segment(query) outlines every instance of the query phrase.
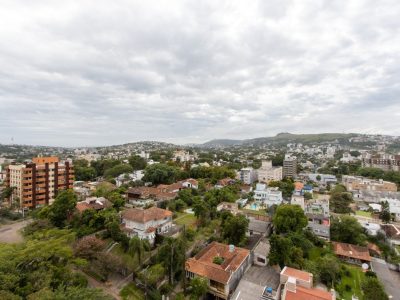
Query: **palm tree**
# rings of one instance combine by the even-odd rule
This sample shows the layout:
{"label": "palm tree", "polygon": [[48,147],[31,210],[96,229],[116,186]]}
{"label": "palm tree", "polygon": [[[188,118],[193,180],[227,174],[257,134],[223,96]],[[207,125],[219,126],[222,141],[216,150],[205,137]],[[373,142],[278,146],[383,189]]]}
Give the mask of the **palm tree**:
{"label": "palm tree", "polygon": [[149,240],[142,240],[138,237],[134,237],[130,239],[129,245],[128,252],[131,257],[135,257],[137,255],[140,268],[142,264],[142,259],[146,251],[150,250],[150,245],[148,241]]}

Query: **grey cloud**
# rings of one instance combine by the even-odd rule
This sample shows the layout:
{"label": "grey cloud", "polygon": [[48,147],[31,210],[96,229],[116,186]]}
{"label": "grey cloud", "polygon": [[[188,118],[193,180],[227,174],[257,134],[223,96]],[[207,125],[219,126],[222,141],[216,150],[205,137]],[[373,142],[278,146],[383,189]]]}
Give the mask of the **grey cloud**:
{"label": "grey cloud", "polygon": [[0,11],[0,142],[9,142],[11,137],[21,143],[60,145],[96,145],[122,143],[138,140],[162,140],[180,143],[205,141],[211,138],[245,138],[270,135],[283,131],[304,132],[353,131],[400,134],[398,117],[386,117],[399,112],[398,85],[400,77],[399,58],[400,48],[399,33],[400,23],[395,12],[400,10],[400,4],[394,0],[379,3],[361,0],[342,3],[331,1],[262,1],[251,2],[241,1],[153,1],[75,1],[57,2],[51,1],[31,2],[5,0]]}

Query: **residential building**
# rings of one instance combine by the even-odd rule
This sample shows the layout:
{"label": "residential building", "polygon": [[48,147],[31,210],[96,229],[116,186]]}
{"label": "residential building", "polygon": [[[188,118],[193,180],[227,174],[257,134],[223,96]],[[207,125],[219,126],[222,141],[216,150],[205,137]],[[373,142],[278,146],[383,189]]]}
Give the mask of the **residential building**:
{"label": "residential building", "polygon": [[77,210],[81,213],[86,210],[91,209],[98,211],[101,210],[112,207],[112,203],[110,201],[103,197],[88,197],[83,201],[77,202],[76,207]]}
{"label": "residential building", "polygon": [[238,203],[226,202],[221,202],[217,207],[216,209],[218,212],[223,211],[228,211],[232,213],[233,215],[237,215],[239,212]]}
{"label": "residential building", "polygon": [[[186,260],[185,267],[186,273],[186,277],[193,278],[197,276],[206,279],[208,283],[208,293],[221,299],[229,299],[229,297],[234,291],[245,272],[250,266],[252,262],[249,250],[237,247],[233,245],[227,245],[215,242],[212,242],[195,256]],[[223,262],[220,264],[216,263],[216,258]]]}
{"label": "residential building", "polygon": [[274,204],[278,205],[282,203],[283,199],[281,190],[280,192],[278,188],[279,187],[273,187],[269,188],[265,185],[267,184],[258,183],[254,192],[254,199],[258,202],[260,202],[268,207],[274,205]]}
{"label": "residential building", "polygon": [[129,203],[138,206],[144,206],[154,202],[155,201],[169,201],[173,199],[177,196],[177,192],[172,192],[166,191],[160,188],[154,187],[136,187],[134,188],[129,188],[126,194],[126,198]]}
{"label": "residential building", "polygon": [[250,167],[247,168],[242,168],[239,172],[239,180],[246,184],[251,184],[255,181],[257,180],[257,171]]}
{"label": "residential building", "polygon": [[270,244],[268,240],[261,240],[255,248],[253,252],[254,252],[254,257],[253,261],[254,265],[263,266],[263,267],[267,266],[268,262],[268,257],[270,250]]}
{"label": "residential building", "polygon": [[178,150],[173,153],[173,155],[172,160],[177,161],[183,162],[192,161],[196,159],[196,156],[189,153],[189,152],[182,150]]}
{"label": "residential building", "polygon": [[215,183],[215,188],[219,189],[233,184],[235,183],[235,179],[229,178],[226,178],[218,180],[216,184]]}
{"label": "residential building", "polygon": [[258,235],[262,237],[266,237],[269,236],[272,230],[272,226],[271,222],[263,220],[257,219],[248,216],[249,223],[247,233],[246,231],[246,236],[251,237],[249,236]]}
{"label": "residential building", "polygon": [[259,182],[262,182],[267,183],[271,181],[278,181],[282,180],[283,176],[283,168],[281,167],[273,167],[272,165],[272,161],[268,160],[268,161],[263,160],[262,162],[262,166],[257,170],[257,177]]}
{"label": "residential building", "polygon": [[371,260],[371,259],[368,248],[366,247],[359,246],[345,243],[333,242],[332,243],[334,252],[336,256],[337,256],[341,259],[349,263],[360,265],[364,263],[370,264]]}
{"label": "residential building", "polygon": [[21,164],[12,164],[7,167],[6,172],[6,186],[14,188],[14,190],[10,200],[8,199],[10,203],[14,203],[19,202],[20,207],[29,208],[34,208],[50,204],[52,203],[57,195],[58,191],[68,189],[73,187],[74,179],[74,172],[72,164],[68,161],[62,162],[61,163],[57,157],[38,157],[32,159],[32,162]]}
{"label": "residential building", "polygon": [[369,153],[363,153],[362,158],[362,166],[365,167],[379,168],[385,171],[393,170],[394,171],[400,171],[400,155],[391,155],[387,154],[373,155]]}
{"label": "residential building", "polygon": [[329,199],[319,199],[315,200],[308,200],[305,204],[304,210],[305,214],[308,219],[308,228],[310,228],[315,235],[325,240],[330,240],[330,222],[329,203]]}
{"label": "residential building", "polygon": [[342,178],[342,182],[348,191],[370,191],[393,192],[397,192],[397,185],[394,183],[381,180],[383,179],[376,180],[363,177],[359,176],[352,176],[344,175]]}
{"label": "residential building", "polygon": [[142,180],[142,179],[144,176],[144,170],[138,170],[131,173],[126,173],[122,174],[115,178],[117,188],[124,184],[127,184],[131,182]]}
{"label": "residential building", "polygon": [[[257,264],[254,260],[254,265],[250,267],[241,280],[234,293],[230,299],[237,300],[279,300],[281,292],[280,276],[279,272],[272,267],[267,265],[265,267],[263,262]],[[268,254],[262,253],[265,251],[269,251],[268,247],[260,243],[261,248],[257,247],[255,251],[259,249],[260,256],[255,255],[255,259],[258,257],[267,259],[266,258]]]}
{"label": "residential building", "polygon": [[394,215],[396,221],[400,221],[400,200],[391,198],[381,198],[380,201],[383,202],[388,202],[389,206],[390,213]]}
{"label": "residential building", "polygon": [[280,283],[284,285],[281,298],[283,300],[305,300],[309,299],[316,300],[335,300],[335,293],[326,291],[319,289],[313,287],[313,275],[310,273],[285,266],[280,274]]}
{"label": "residential building", "polygon": [[321,184],[325,186],[329,184],[335,184],[337,183],[337,179],[335,175],[328,174],[310,173],[301,173],[300,176],[319,184]]}
{"label": "residential building", "polygon": [[283,163],[283,177],[289,177],[293,178],[296,177],[297,173],[297,158],[293,156],[287,155],[286,154]]}
{"label": "residential building", "polygon": [[304,196],[299,193],[293,193],[290,204],[293,205],[299,205],[304,211],[305,205],[305,201]]}
{"label": "residential building", "polygon": [[163,209],[156,207],[150,207],[152,208],[145,209],[133,208],[124,210],[121,214],[122,220],[122,230],[126,232],[129,237],[137,236],[141,239],[146,239],[151,243],[149,244],[154,244],[156,234],[166,233],[172,226],[172,212],[168,210]]}

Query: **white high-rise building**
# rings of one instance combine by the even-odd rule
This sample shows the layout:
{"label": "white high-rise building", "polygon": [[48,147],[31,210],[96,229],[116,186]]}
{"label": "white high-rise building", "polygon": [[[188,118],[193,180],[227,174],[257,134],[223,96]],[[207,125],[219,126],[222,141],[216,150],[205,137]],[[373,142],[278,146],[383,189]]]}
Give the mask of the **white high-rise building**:
{"label": "white high-rise building", "polygon": [[268,160],[269,161],[262,161],[262,166],[257,171],[257,173],[258,181],[267,183],[271,181],[277,181],[282,180],[283,171],[283,167],[273,167],[272,165],[272,161]]}

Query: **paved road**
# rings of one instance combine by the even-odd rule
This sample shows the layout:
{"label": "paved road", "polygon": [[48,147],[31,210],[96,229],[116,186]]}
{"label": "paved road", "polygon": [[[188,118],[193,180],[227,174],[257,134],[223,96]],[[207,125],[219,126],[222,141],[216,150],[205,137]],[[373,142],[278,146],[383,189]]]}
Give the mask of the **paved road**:
{"label": "paved road", "polygon": [[31,222],[31,220],[23,220],[25,221],[21,221],[10,224],[0,226],[0,242],[5,243],[19,243],[23,241],[23,238],[20,232],[21,229]]}
{"label": "paved road", "polygon": [[380,280],[383,284],[385,288],[386,293],[388,294],[390,299],[396,300],[400,300],[400,292],[399,288],[400,284],[400,276],[398,272],[394,272],[390,270],[389,269],[384,260],[373,258],[372,262],[372,267],[374,271],[377,275]]}

